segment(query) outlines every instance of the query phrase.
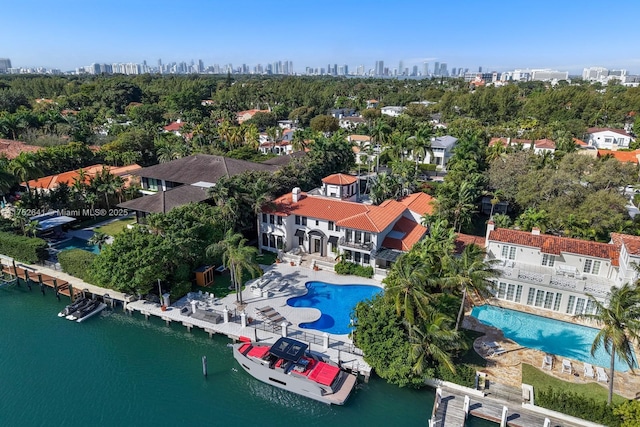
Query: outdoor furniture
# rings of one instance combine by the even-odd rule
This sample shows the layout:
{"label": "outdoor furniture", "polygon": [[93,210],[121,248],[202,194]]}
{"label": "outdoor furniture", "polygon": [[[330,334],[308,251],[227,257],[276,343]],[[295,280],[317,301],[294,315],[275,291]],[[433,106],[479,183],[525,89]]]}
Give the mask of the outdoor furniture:
{"label": "outdoor furniture", "polygon": [[584,363],[584,376],[590,378],[595,378],[593,367],[592,365],[588,363]]}
{"label": "outdoor furniture", "polygon": [[488,350],[491,349],[495,350],[495,349],[500,347],[501,346],[494,341],[488,342],[486,342],[482,341],[482,345],[484,349]]}
{"label": "outdoor furniture", "polygon": [[563,358],[562,363],[561,373],[566,373],[571,374],[572,372],[572,367],[571,363],[568,359],[564,359]]}
{"label": "outdoor furniture", "polygon": [[553,366],[553,357],[550,355],[548,354],[544,356],[542,364],[542,368],[543,370],[545,369],[552,370]]}
{"label": "outdoor furniture", "polygon": [[489,348],[488,352],[488,356],[490,357],[494,357],[499,356],[507,352],[508,351],[500,346],[496,346],[498,347]]}
{"label": "outdoor furniture", "polygon": [[288,281],[284,281],[282,285],[276,290],[279,292],[281,292],[285,290],[289,285]]}
{"label": "outdoor furniture", "polygon": [[596,367],[597,379],[598,382],[603,382],[608,383],[608,376],[605,371],[602,367]]}

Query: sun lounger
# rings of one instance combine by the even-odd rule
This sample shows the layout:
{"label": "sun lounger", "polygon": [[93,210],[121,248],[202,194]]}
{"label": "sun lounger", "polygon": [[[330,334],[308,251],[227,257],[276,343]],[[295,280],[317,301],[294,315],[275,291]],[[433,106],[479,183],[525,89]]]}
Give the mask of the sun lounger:
{"label": "sun lounger", "polygon": [[561,373],[566,373],[571,374],[572,372],[572,367],[571,363],[568,359],[564,359],[563,358],[562,363]]}
{"label": "sun lounger", "polygon": [[608,376],[605,371],[602,367],[596,367],[597,379],[598,382],[608,382]]}
{"label": "sun lounger", "polygon": [[484,342],[483,340],[482,344],[483,348],[488,349],[495,349],[500,347],[501,346],[494,341],[488,342]]}
{"label": "sun lounger", "polygon": [[543,370],[546,369],[552,370],[553,366],[553,358],[552,356],[547,354],[547,355],[544,356],[542,364],[542,368]]}
{"label": "sun lounger", "polygon": [[276,290],[279,292],[281,292],[285,290],[289,285],[288,281],[284,281],[282,285]]}
{"label": "sun lounger", "polygon": [[499,346],[498,347],[492,348],[490,348],[488,352],[488,356],[493,357],[499,356],[507,352],[507,350]]}
{"label": "sun lounger", "polygon": [[269,306],[257,309],[257,311],[258,315],[264,317],[262,318],[268,319],[278,314],[276,310]]}
{"label": "sun lounger", "polygon": [[593,367],[592,365],[588,363],[584,363],[584,376],[590,378],[595,378]]}

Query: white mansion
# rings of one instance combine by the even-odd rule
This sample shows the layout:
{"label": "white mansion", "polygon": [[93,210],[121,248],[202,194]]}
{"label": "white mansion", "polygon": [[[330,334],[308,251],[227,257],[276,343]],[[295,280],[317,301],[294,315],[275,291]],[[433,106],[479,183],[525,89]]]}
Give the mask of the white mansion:
{"label": "white mansion", "polygon": [[432,197],[424,193],[412,194],[399,201],[388,200],[377,206],[357,202],[357,177],[344,174],[334,174],[322,179],[322,187],[305,193],[298,188],[282,196],[263,208],[258,218],[259,250],[303,253],[333,261],[340,253],[347,259],[361,265],[386,268],[403,253],[407,251],[426,234],[427,229],[419,223],[423,214],[432,212]]}
{"label": "white mansion", "polygon": [[485,245],[488,259],[501,260],[495,267],[502,273],[496,284],[495,296],[500,299],[566,314],[594,313],[595,308],[588,295],[600,301],[604,301],[612,286],[618,286],[634,280],[638,277],[633,265],[640,264],[640,237],[613,233],[609,244],[541,234],[537,228],[530,232],[496,228],[490,220],[487,230]]}

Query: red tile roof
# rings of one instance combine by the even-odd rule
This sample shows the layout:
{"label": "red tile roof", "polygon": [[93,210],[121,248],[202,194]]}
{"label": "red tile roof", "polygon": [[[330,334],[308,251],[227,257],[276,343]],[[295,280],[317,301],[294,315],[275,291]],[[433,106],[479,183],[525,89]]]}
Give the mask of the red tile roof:
{"label": "red tile roof", "polygon": [[383,248],[395,249],[403,251],[408,251],[426,234],[427,229],[423,226],[410,219],[403,216],[397,221],[392,230],[403,236],[398,238],[387,236],[382,243]]}
{"label": "red tile roof", "polygon": [[469,235],[461,233],[456,234],[455,247],[455,252],[458,254],[462,253],[465,247],[471,244],[475,244],[483,249],[485,246],[485,237],[481,236]]}
{"label": "red tile roof", "polygon": [[635,236],[617,233],[611,233],[611,241],[614,245],[618,247],[625,246],[627,252],[631,255],[635,255],[640,256],[640,236]]}
{"label": "red tile roof", "polygon": [[186,124],[183,122],[173,122],[163,128],[164,130],[168,132],[173,132],[178,131]]}
{"label": "red tile roof", "polygon": [[425,193],[420,192],[418,193],[414,193],[407,196],[399,201],[404,205],[410,210],[422,216],[426,214],[431,215],[434,211],[434,203],[435,199],[431,196]]}
{"label": "red tile roof", "polygon": [[602,150],[598,150],[598,157],[603,157],[609,155],[613,156],[616,159],[621,162],[629,162],[637,164],[639,163],[640,150],[628,151],[622,151]]}
{"label": "red tile roof", "polygon": [[371,141],[371,136],[365,135],[360,135],[354,134],[349,136],[350,141],[368,142]]}
{"label": "red tile roof", "polygon": [[501,137],[494,137],[489,141],[489,146],[499,145],[508,146],[506,145],[512,146],[520,144],[530,147],[533,142],[535,148],[544,149],[556,149],[556,144],[553,140],[547,139],[532,140],[528,139],[520,139]]}
{"label": "red tile roof", "polygon": [[573,138],[574,143],[578,146],[585,147],[589,145],[585,142],[579,139],[575,138]]}
{"label": "red tile roof", "polygon": [[35,152],[40,150],[44,147],[29,145],[23,142],[14,140],[0,139],[0,157],[4,155],[9,159],[13,159],[18,156],[22,152]]}
{"label": "red tile roof", "polygon": [[339,220],[336,224],[343,227],[356,229],[378,233],[383,231],[390,225],[406,210],[405,206],[394,200],[388,200],[377,206],[370,206],[366,205],[367,211],[356,215]]}
{"label": "red tile roof", "polygon": [[554,151],[556,147],[556,143],[552,140],[548,139],[544,138],[546,139],[536,140],[535,143],[535,148],[542,149],[554,149]]}
{"label": "red tile roof", "polygon": [[563,253],[568,253],[606,259],[610,259],[614,266],[619,265],[619,249],[614,245],[609,244],[543,234],[538,235],[534,235],[530,232],[507,229],[495,229],[490,232],[489,236],[489,240],[498,242],[511,243],[517,245],[533,247],[537,247],[544,253],[556,255],[560,255]]}
{"label": "red tile roof", "polygon": [[355,183],[357,180],[357,178],[351,175],[338,173],[338,174],[330,175],[322,179],[323,184],[336,185],[347,185]]}
{"label": "red tile roof", "polygon": [[605,132],[607,131],[619,134],[623,136],[627,136],[628,137],[630,136],[626,131],[622,129],[606,128],[602,128],[592,127],[586,131],[590,134],[601,132]]}
{"label": "red tile roof", "polygon": [[[56,175],[52,175],[28,181],[30,188],[36,188],[49,190],[57,188],[61,183],[65,183],[68,185],[72,185],[75,179],[79,178],[79,170],[74,170],[61,173]],[[92,178],[102,171],[103,167],[107,168],[112,175],[123,177],[127,183],[130,182],[129,176],[132,171],[140,169],[142,168],[136,164],[120,167],[105,166],[103,165],[99,164],[82,168],[85,174],[84,184],[88,184]]]}

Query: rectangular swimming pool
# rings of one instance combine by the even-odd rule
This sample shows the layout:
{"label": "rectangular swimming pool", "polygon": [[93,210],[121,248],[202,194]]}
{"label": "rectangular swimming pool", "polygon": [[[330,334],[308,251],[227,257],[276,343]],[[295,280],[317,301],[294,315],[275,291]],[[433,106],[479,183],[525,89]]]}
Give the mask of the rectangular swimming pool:
{"label": "rectangular swimming pool", "polygon": [[97,245],[92,245],[86,240],[76,237],[72,237],[72,238],[64,241],[51,247],[55,249],[60,250],[81,249],[97,254],[100,252]]}
{"label": "rectangular swimming pool", "polygon": [[[473,308],[471,315],[484,324],[498,328],[503,332],[505,337],[512,340],[525,347],[536,349],[559,356],[577,360],[606,368],[610,367],[610,356],[601,345],[593,357],[590,352],[592,343],[599,330],[584,326],[490,305],[484,305]],[[616,359],[615,370],[622,372],[629,370],[628,364]]]}

